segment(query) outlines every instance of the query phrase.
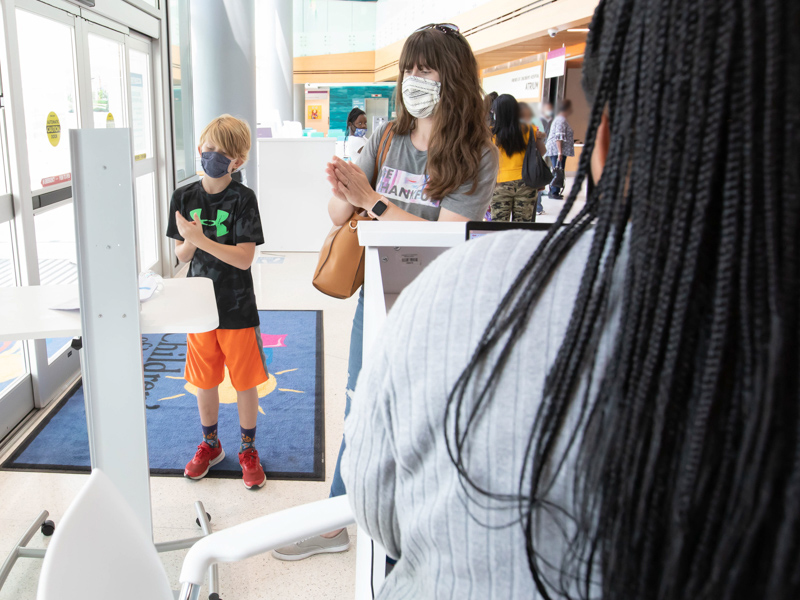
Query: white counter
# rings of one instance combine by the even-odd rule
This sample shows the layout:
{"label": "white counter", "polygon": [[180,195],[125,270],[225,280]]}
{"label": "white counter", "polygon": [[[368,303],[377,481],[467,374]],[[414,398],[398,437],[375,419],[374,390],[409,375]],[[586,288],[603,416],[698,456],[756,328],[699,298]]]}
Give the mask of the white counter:
{"label": "white counter", "polygon": [[332,193],[324,172],[325,167],[335,154],[336,138],[298,138],[271,138],[259,139],[257,145],[259,183],[258,198],[265,240],[265,245],[261,249],[266,251],[315,252],[319,251],[332,226],[327,210],[327,205]]}

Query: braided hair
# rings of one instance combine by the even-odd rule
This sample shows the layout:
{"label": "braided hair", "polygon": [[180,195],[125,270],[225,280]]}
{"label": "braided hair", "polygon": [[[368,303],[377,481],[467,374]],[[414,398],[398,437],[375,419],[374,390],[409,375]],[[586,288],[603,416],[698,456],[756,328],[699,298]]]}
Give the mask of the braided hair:
{"label": "braided hair", "polygon": [[[584,62],[584,85],[593,108],[576,181],[556,222],[525,265],[492,318],[475,353],[449,395],[445,426],[448,449],[471,501],[490,500],[518,505],[530,570],[543,598],[602,598],[610,600],[800,599],[800,100],[800,2],[790,0],[601,0],[593,19]],[[492,398],[494,379],[500,377],[542,291],[571,247],[592,225],[593,237],[571,319],[545,384],[516,493],[500,497],[483,486],[467,467],[474,426]],[[602,176],[576,218],[564,224],[586,177],[599,126],[605,115],[610,127],[610,148]],[[569,520],[560,566],[546,562],[535,528],[555,510]],[[622,272],[621,315],[606,365],[596,369],[598,339],[608,326],[610,290],[614,271]],[[571,499],[555,507],[547,494],[568,463]],[[625,242],[630,244],[626,262],[618,261]]]}

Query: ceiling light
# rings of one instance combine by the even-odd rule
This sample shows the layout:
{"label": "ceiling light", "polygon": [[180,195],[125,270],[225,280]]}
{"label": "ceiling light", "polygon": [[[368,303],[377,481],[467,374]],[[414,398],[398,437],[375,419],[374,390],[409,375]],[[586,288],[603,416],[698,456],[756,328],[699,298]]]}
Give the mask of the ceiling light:
{"label": "ceiling light", "polygon": [[567,30],[569,32],[588,32],[591,30],[588,28],[572,28]]}

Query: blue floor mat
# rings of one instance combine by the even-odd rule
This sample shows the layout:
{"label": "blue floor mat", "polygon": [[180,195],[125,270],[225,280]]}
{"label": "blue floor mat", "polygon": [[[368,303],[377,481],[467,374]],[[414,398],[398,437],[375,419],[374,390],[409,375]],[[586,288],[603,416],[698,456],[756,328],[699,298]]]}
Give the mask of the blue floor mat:
{"label": "blue floor mat", "polygon": [[[259,414],[257,424],[256,446],[268,478],[324,481],[324,405],[322,311],[259,311],[260,325],[270,376],[269,381],[259,387]],[[183,475],[184,466],[191,458],[202,436],[194,388],[183,379],[187,337],[183,334],[143,335],[145,388],[150,468],[153,475]],[[2,465],[2,469],[70,472],[86,472],[90,470],[89,448],[82,386],[76,388]],[[237,456],[240,437],[235,391],[227,378],[220,388],[219,438],[228,456],[209,471],[208,477],[242,477]],[[125,444],[125,429],[120,425],[120,443]]]}

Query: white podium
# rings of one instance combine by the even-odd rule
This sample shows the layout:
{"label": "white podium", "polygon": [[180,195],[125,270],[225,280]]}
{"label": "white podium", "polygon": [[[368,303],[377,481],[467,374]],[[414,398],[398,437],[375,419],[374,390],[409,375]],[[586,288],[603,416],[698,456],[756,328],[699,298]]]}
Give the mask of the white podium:
{"label": "white podium", "polygon": [[[365,247],[365,260],[363,354],[362,370],[367,366],[372,355],[371,349],[384,323],[387,314],[402,291],[409,284],[437,257],[448,249],[465,242],[466,222],[388,222],[368,221],[359,223],[358,230],[360,244]],[[375,542],[359,526],[358,533],[356,577],[356,600],[371,600],[373,596],[372,590],[379,590],[385,578],[386,551]]]}

